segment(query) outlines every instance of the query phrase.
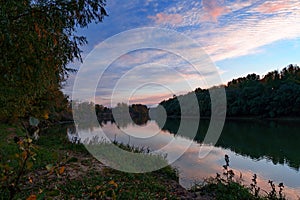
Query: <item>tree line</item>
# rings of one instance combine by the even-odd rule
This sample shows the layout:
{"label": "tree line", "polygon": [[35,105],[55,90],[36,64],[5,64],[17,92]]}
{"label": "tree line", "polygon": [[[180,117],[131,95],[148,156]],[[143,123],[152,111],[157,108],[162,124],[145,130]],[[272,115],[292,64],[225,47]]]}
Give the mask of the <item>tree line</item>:
{"label": "tree line", "polygon": [[[245,77],[240,77],[229,82],[224,86],[225,88],[227,100],[227,117],[244,117],[267,118],[290,117],[300,117],[300,68],[296,65],[291,64],[280,71],[276,70],[268,73],[261,78],[256,74],[250,74]],[[195,93],[197,98],[201,116],[209,117],[211,114],[211,101],[209,93],[209,89],[204,89],[198,88],[194,91],[184,95],[176,96],[158,103],[165,108],[168,116],[173,116],[177,117],[181,115],[181,111],[179,102],[183,102],[181,106],[185,106],[189,112],[190,115],[196,115],[194,105],[185,104],[191,96],[193,92]]]}
{"label": "tree line", "polygon": [[[135,104],[129,105],[125,103],[119,103],[114,107],[110,108],[102,105],[91,102],[73,102],[73,106],[76,107],[73,111],[76,113],[74,117],[78,120],[76,121],[86,125],[93,125],[97,126],[99,121],[100,126],[107,123],[107,122],[116,123],[121,127],[125,127],[133,122],[136,124],[140,125],[144,124],[150,119],[149,114],[149,110],[147,106],[142,104]],[[97,118],[97,124],[91,119]]]}

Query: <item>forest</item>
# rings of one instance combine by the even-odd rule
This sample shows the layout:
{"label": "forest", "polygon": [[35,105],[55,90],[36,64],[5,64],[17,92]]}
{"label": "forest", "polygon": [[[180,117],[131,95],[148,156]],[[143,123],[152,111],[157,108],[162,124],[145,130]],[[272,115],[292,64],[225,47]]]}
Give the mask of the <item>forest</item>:
{"label": "forest", "polygon": [[[291,64],[280,71],[276,70],[268,73],[262,77],[256,74],[250,74],[245,77],[234,79],[226,84],[225,87],[227,101],[227,117],[244,117],[265,118],[300,117],[300,68],[296,65]],[[165,108],[168,116],[171,117],[178,117],[181,115],[181,111],[179,102],[189,102],[188,100],[192,92],[183,95],[177,96],[161,102],[158,104]],[[211,103],[209,91],[211,89],[204,89],[198,88],[193,91],[197,97],[201,116],[209,117],[211,114]],[[189,115],[195,115],[195,108],[190,104],[180,106],[186,106],[190,112]]]}

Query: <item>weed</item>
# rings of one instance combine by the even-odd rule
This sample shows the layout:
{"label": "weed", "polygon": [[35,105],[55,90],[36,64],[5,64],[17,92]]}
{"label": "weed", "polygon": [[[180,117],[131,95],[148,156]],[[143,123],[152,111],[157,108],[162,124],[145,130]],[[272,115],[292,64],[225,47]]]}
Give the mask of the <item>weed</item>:
{"label": "weed", "polygon": [[282,182],[278,186],[280,191],[277,193],[275,184],[271,181],[269,181],[271,188],[271,192],[266,192],[267,196],[261,196],[260,193],[261,189],[257,183],[257,175],[255,174],[253,175],[252,182],[249,188],[241,183],[242,176],[241,174],[239,179],[235,179],[235,173],[230,167],[229,162],[230,164],[229,156],[225,154],[225,165],[223,165],[223,173],[221,174],[217,173],[216,177],[212,177],[205,180],[204,184],[197,184],[192,187],[191,191],[195,193],[196,192],[200,192],[201,195],[207,195],[212,196],[217,199],[222,200],[247,199],[252,200],[285,200],[285,195],[284,197],[283,190],[284,186]]}

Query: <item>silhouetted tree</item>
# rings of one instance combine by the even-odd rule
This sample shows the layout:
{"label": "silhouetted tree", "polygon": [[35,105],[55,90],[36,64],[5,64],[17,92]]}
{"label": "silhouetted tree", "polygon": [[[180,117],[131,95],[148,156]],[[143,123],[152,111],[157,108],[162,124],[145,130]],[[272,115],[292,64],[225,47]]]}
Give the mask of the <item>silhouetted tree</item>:
{"label": "silhouetted tree", "polygon": [[[261,80],[257,74],[250,74],[245,77],[240,77],[229,82],[225,88],[227,97],[227,116],[234,117],[280,117],[289,116],[293,117],[295,116],[300,117],[300,68],[296,65],[290,65],[279,71],[273,71],[266,74]],[[198,88],[194,91],[198,100],[201,116],[211,116],[211,103],[208,89]],[[187,99],[186,103],[190,97],[190,93],[187,94],[171,98],[160,103],[166,110],[168,116],[180,116],[180,105],[178,99]],[[190,111],[190,115],[194,115],[193,109],[191,106]]]}

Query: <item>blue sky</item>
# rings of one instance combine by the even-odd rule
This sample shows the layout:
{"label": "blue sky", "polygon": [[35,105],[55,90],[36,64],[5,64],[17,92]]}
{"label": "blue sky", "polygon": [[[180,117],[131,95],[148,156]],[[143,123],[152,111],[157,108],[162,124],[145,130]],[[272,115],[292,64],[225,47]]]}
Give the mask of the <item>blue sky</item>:
{"label": "blue sky", "polygon": [[[150,27],[165,28],[177,31],[191,38],[201,45],[202,49],[210,58],[217,68],[222,82],[225,83],[233,79],[252,73],[263,75],[269,71],[281,69],[289,64],[300,64],[300,0],[275,0],[271,1],[259,0],[137,0],[108,0],[106,9],[109,15],[102,23],[89,25],[87,29],[77,31],[88,38],[89,44],[83,47],[83,57],[88,59],[87,55],[104,40],[121,32],[137,28]],[[126,53],[111,64],[100,81],[96,93],[95,102],[110,106],[113,92],[115,100],[131,103],[144,103],[150,105],[158,103],[162,100],[170,97],[174,94],[180,94],[188,92],[198,87],[207,87],[207,85],[199,83],[195,80],[205,79],[210,76],[211,72],[208,68],[201,77],[197,77],[190,68],[188,63],[173,55],[157,50],[140,50]],[[122,91],[126,90],[126,85],[132,85],[135,91],[128,91],[131,95],[130,99],[122,99]],[[69,82],[64,91],[69,94],[72,92],[72,85],[76,74],[70,77]],[[183,86],[187,78],[191,83],[191,88]],[[137,80],[149,80],[149,84],[144,85]],[[120,90],[116,90],[116,84],[122,82]],[[79,69],[81,63],[74,63],[75,68]],[[122,80],[125,74],[129,74],[126,81]],[[176,75],[183,78],[176,79]],[[159,63],[154,65],[151,63]]]}

